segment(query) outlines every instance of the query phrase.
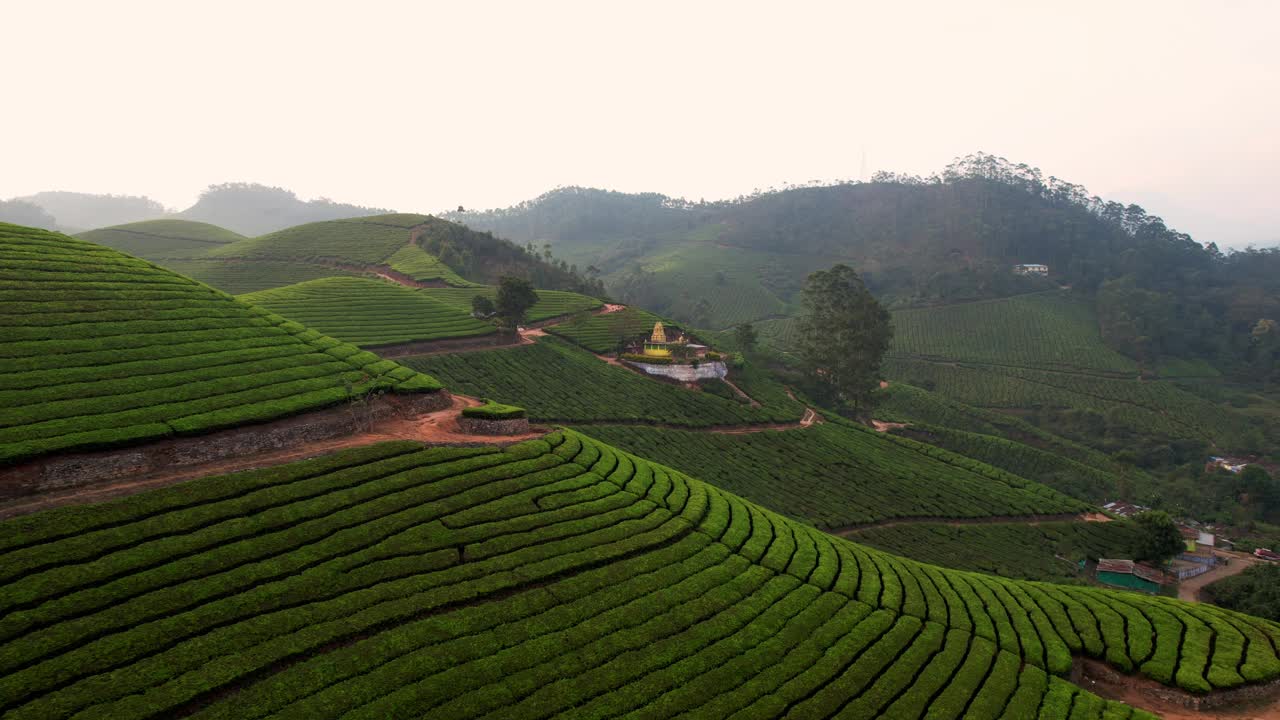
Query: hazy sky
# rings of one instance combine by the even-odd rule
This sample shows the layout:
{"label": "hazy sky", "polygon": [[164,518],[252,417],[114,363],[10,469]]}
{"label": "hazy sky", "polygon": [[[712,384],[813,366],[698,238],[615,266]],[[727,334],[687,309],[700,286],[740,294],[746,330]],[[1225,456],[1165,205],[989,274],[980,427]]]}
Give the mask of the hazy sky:
{"label": "hazy sky", "polygon": [[209,183],[242,180],[289,187],[300,195],[409,210],[504,206],[568,184],[717,199],[788,181],[851,178],[880,169],[927,174],[958,156],[982,149],[1085,185],[1106,198],[1138,203],[1201,240],[1235,245],[1280,243],[1280,44],[1280,1],[1003,2],[633,2],[245,2],[0,0],[0,56],[7,105],[0,119],[0,198],[51,189],[148,195],[172,207],[186,207]]}

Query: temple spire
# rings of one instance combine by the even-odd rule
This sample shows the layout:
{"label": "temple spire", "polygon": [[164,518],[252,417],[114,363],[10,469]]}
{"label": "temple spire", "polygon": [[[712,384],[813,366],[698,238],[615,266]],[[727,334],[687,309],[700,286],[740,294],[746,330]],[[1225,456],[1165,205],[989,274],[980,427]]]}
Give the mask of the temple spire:
{"label": "temple spire", "polygon": [[655,325],[649,342],[658,343],[666,343],[667,341],[664,326],[660,320],[655,323]]}

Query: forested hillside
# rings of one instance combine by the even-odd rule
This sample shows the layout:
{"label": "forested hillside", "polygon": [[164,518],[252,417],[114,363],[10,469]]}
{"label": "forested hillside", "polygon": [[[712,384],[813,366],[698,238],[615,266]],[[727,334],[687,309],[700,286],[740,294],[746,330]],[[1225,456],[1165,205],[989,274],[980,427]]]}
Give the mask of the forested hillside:
{"label": "forested hillside", "polygon": [[[473,227],[494,230],[519,242],[548,243],[554,251],[580,265],[599,268],[613,294],[682,320],[714,328],[794,314],[796,293],[807,273],[842,260],[854,266],[881,300],[893,306],[950,303],[1070,286],[1095,307],[1108,345],[1149,367],[1171,358],[1203,358],[1235,374],[1274,381],[1280,369],[1280,252],[1274,249],[1221,253],[1209,238],[1197,242],[1137,206],[1102,200],[1078,185],[1043,175],[1038,169],[981,153],[955,161],[937,175],[924,178],[880,173],[869,182],[787,188],[716,203],[692,203],[655,194],[628,195],[578,188],[561,189],[506,210],[456,213],[449,216]],[[1010,271],[1020,262],[1049,265],[1049,278],[1022,277]]]}

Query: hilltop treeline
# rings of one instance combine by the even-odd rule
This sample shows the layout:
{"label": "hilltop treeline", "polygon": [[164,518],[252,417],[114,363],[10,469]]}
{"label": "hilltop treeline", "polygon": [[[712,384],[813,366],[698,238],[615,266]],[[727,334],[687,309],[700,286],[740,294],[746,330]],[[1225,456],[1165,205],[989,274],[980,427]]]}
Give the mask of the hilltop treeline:
{"label": "hilltop treeline", "polygon": [[461,210],[444,215],[449,219],[483,229],[523,242],[534,242],[545,239],[571,243],[594,242],[607,238],[645,238],[689,226],[691,219],[704,217],[718,204],[694,203],[656,193],[625,193],[607,190],[571,186],[556,189],[508,208],[479,211]]}

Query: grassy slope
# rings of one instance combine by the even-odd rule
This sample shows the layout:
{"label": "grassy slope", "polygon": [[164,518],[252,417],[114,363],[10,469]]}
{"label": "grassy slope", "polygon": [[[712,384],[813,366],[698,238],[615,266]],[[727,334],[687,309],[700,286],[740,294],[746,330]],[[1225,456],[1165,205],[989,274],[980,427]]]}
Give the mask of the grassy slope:
{"label": "grassy slope", "polygon": [[257,305],[343,341],[366,347],[427,340],[485,335],[497,332],[493,324],[473,318],[469,313],[430,297],[425,293],[377,279],[363,278],[325,278],[241,296],[241,300]]}
{"label": "grassy slope", "polygon": [[423,448],[410,443],[389,443],[276,468],[202,480],[105,504],[56,510],[0,524],[0,562],[5,606],[31,608],[0,623],[0,710],[14,719],[88,714],[116,718],[168,717],[193,709],[202,720],[286,715],[311,718],[620,716],[772,717],[785,716],[919,717],[927,709],[940,717],[1149,718],[1098,698],[1066,681],[1073,652],[1103,658],[1115,667],[1199,691],[1280,677],[1280,626],[1207,606],[1120,592],[1008,580],[905,560],[807,528],[699,480],[566,431],[510,448]]}
{"label": "grassy slope", "polygon": [[77,235],[81,239],[110,247],[135,256],[151,260],[198,257],[222,246],[247,239],[242,235],[214,225],[193,221],[169,219],[158,219],[91,230]]}
{"label": "grassy slope", "polygon": [[279,417],[344,401],[348,386],[435,390],[440,386],[429,378],[151,264],[98,245],[54,233],[0,223],[0,317],[6,342],[0,346],[0,463],[62,450],[82,449],[154,439],[175,433],[194,433]]}

